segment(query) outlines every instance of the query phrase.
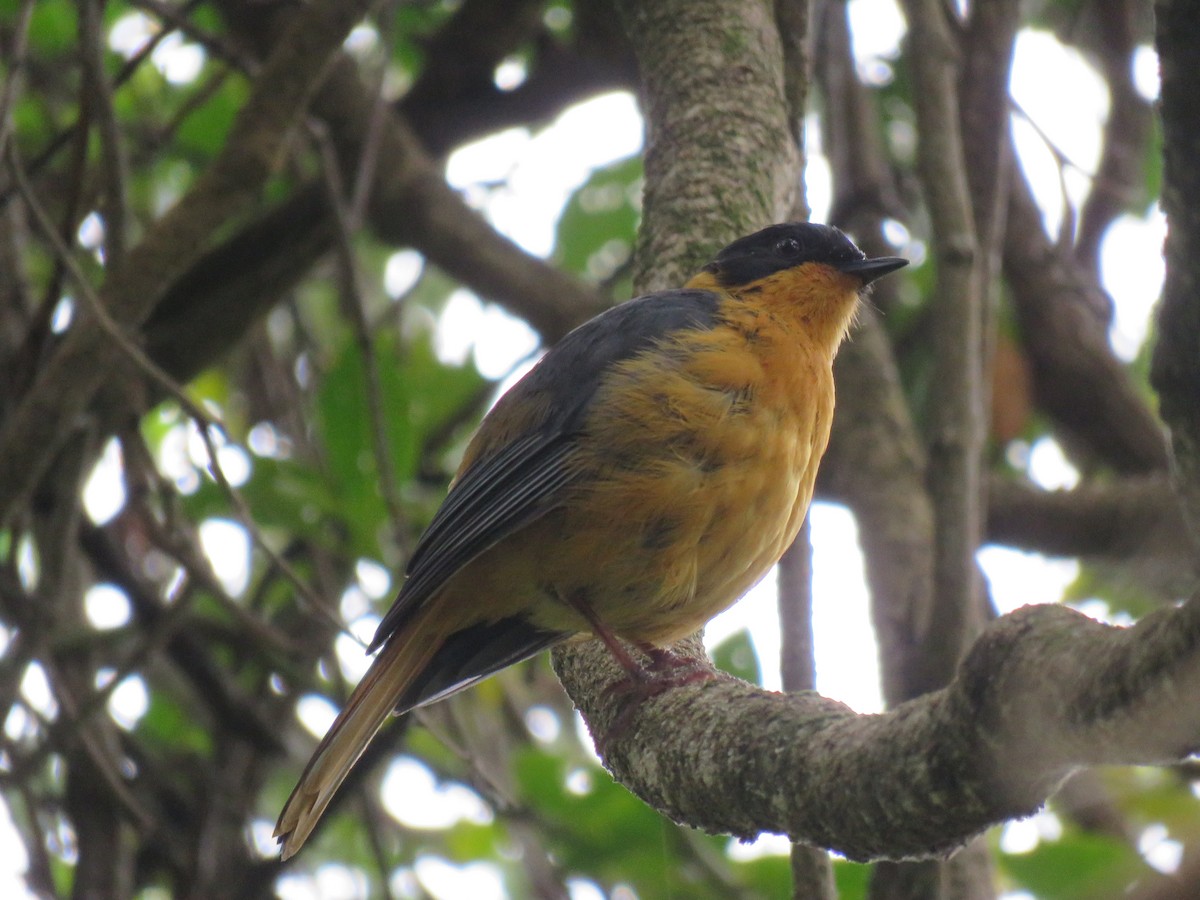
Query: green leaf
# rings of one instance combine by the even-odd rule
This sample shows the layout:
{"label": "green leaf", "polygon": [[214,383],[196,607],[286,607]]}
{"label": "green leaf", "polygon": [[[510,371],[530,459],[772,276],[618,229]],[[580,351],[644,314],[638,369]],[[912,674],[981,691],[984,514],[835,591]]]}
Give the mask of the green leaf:
{"label": "green leaf", "polygon": [[792,879],[790,857],[781,855],[771,855],[740,863],[734,863],[734,870],[739,880],[758,896],[784,899],[792,896]]}
{"label": "green leaf", "polygon": [[189,751],[197,755],[207,757],[211,756],[213,745],[211,735],[193,713],[184,711],[173,699],[159,691],[152,691],[147,712],[139,721],[136,729],[139,736],[170,750],[173,755]]}
{"label": "green leaf", "polygon": [[74,864],[66,862],[58,853],[49,856],[51,876],[58,896],[65,897],[73,895],[73,884],[76,870]]}
{"label": "green leaf", "polygon": [[1115,839],[1093,834],[1071,834],[1053,842],[1042,842],[1034,851],[1024,854],[999,854],[998,863],[1021,886],[1029,890],[1040,900],[1093,900],[1098,897],[1121,895],[1121,889],[1147,873],[1147,867],[1133,848]]}
{"label": "green leaf", "polygon": [[[42,98],[23,96],[19,96],[11,111],[12,121],[16,132],[25,143],[39,150],[55,136],[59,125],[54,116],[48,112]],[[34,276],[41,273],[33,272]]]}
{"label": "green leaf", "polygon": [[480,825],[463,821],[447,830],[445,836],[445,845],[450,858],[458,862],[468,862],[484,859],[493,859],[501,856],[504,843],[503,835],[495,824]]}
{"label": "green leaf", "polygon": [[1196,815],[1196,798],[1187,782],[1180,779],[1178,773],[1158,767],[1105,767],[1100,773],[1106,785],[1122,811],[1132,822],[1141,825],[1148,823],[1160,823],[1166,827],[1173,838],[1190,844],[1200,837],[1200,823]]}
{"label": "green leaf", "polygon": [[569,766],[560,758],[532,748],[517,757],[515,769],[522,796],[544,824],[543,837],[549,849],[567,872],[578,872],[609,885],[627,883],[642,897],[687,897],[693,900],[729,897],[728,882],[737,877],[724,854],[726,839],[696,834],[674,825],[617,784],[606,772],[596,768],[582,770],[591,782],[586,790],[569,791],[566,786],[581,770]]}
{"label": "green leaf", "polygon": [[29,40],[31,52],[39,54],[55,54],[66,51],[73,51],[78,37],[78,29],[75,4],[69,0],[39,0],[33,7],[29,29]]}
{"label": "green leaf", "polygon": [[[391,332],[382,332],[374,347],[381,399],[380,413],[396,479],[401,485],[416,478],[426,440],[477,394],[485,382],[472,366],[446,366],[436,359],[430,338],[423,334],[402,347]],[[327,452],[330,480],[356,553],[377,556],[377,532],[387,516],[379,487],[372,429],[372,412],[367,403],[368,390],[362,355],[357,345],[348,342],[322,383],[317,399],[319,431]]]}
{"label": "green leaf", "polygon": [[1081,560],[1078,575],[1064,591],[1063,603],[1080,603],[1095,598],[1100,598],[1107,604],[1111,612],[1125,612],[1136,618],[1155,610],[1168,600],[1167,591],[1156,590],[1152,580],[1131,578],[1127,567],[1110,565],[1098,560]]}
{"label": "green leaf", "polygon": [[714,648],[710,654],[716,667],[754,685],[762,685],[760,664],[748,629],[742,629],[727,638]]}
{"label": "green leaf", "polygon": [[640,216],[638,206],[643,169],[641,157],[635,156],[595,171],[587,181],[570,198],[558,222],[553,260],[562,268],[595,280],[606,279],[628,259],[632,249]]}
{"label": "green leaf", "polygon": [[871,866],[846,860],[834,860],[833,867],[836,888],[839,900],[862,900],[866,897],[872,870]]}
{"label": "green leaf", "polygon": [[234,118],[245,102],[248,88],[241,78],[226,78],[206,102],[190,113],[180,126],[177,133],[176,150],[202,159],[214,156],[223,144]]}
{"label": "green leaf", "polygon": [[1151,139],[1146,142],[1143,170],[1145,175],[1144,192],[1138,198],[1138,203],[1144,208],[1151,205],[1161,196],[1163,173],[1163,145],[1162,124],[1159,116],[1155,115],[1152,119],[1152,130]]}

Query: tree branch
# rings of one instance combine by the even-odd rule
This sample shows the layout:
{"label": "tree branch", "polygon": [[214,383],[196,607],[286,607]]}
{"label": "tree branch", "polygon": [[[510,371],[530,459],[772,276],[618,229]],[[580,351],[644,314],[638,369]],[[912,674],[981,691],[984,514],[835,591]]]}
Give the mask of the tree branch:
{"label": "tree branch", "polygon": [[1004,275],[1011,288],[1011,296],[1023,345],[1030,359],[1036,403],[1086,455],[1124,474],[1146,474],[1167,469],[1167,455],[1161,427],[1132,383],[1127,370],[1114,356],[1107,335],[1109,301],[1093,278],[1075,258],[1054,245],[1046,235],[1042,219],[1024,176],[1015,172],[1011,187],[1004,251]]}
{"label": "tree branch", "polygon": [[780,560],[777,571],[778,594],[781,640],[781,663],[782,687],[787,692],[815,689],[816,676],[812,619],[812,551],[810,521],[806,518],[796,539]]}
{"label": "tree branch", "polygon": [[937,0],[907,0],[905,8],[910,24],[910,54],[919,135],[917,164],[930,214],[937,267],[932,303],[934,367],[929,405],[928,480],[935,521],[934,552],[933,618],[939,622],[940,641],[930,643],[921,657],[923,687],[928,690],[946,683],[974,628],[978,578],[975,558],[982,527],[981,459],[985,435],[986,398],[980,361],[984,358],[984,261],[979,245],[966,170],[958,94],[959,61],[946,7]]}
{"label": "tree branch", "polygon": [[[890,707],[925,691],[924,650],[927,642],[939,639],[930,603],[933,596],[933,512],[927,490],[925,452],[903,390],[898,365],[876,308],[886,310],[894,307],[897,281],[885,280],[874,285],[870,303],[860,310],[858,324],[833,363],[839,397],[829,447],[818,477],[818,491],[850,506],[858,524],[880,657],[883,694]],[[827,107],[841,112],[826,117],[827,150],[834,174],[833,224],[851,230],[868,256],[894,253],[882,236],[883,216],[900,214],[901,206],[881,142],[873,98],[856,75],[845,3],[831,2],[822,7],[818,71]]]}
{"label": "tree branch", "polygon": [[796,840],[831,848],[855,860],[935,857],[947,854],[990,825],[1034,812],[1064,778],[1078,767],[1103,764],[1156,764],[1183,758],[1200,745],[1200,708],[1192,701],[1200,687],[1200,599],[1199,595],[1181,607],[1157,611],[1128,630],[1104,625],[1062,606],[1030,606],[990,624],[963,661],[951,685],[880,715],[857,715],[841,704],[814,694],[773,695],[719,673],[711,682],[678,688],[626,710],[621,693],[611,690],[625,674],[595,641],[553,656],[559,676],[576,688],[573,695],[615,778],[672,819],[708,831],[749,837],[761,831],[781,832]]}
{"label": "tree branch", "polygon": [[989,485],[987,541],[1053,555],[1117,559],[1150,557],[1185,577],[1194,570],[1194,551],[1172,487],[1165,476],[1126,479],[1107,483],[1085,483],[1071,490],[1045,491],[1028,484],[994,476]]}
{"label": "tree branch", "polygon": [[839,398],[828,451],[819,475],[818,490],[828,498],[848,504],[858,523],[871,599],[873,622],[879,644],[883,692],[889,707],[928,690],[922,652],[941,624],[933,617],[933,510],[925,485],[925,458],[902,389],[896,365],[878,316],[865,309],[852,339],[840,351],[834,366]]}
{"label": "tree branch", "polygon": [[817,18],[816,73],[825,110],[837,112],[821,117],[822,134],[827,144],[836,192],[830,213],[830,223],[852,228],[864,221],[877,221],[884,216],[907,219],[890,170],[879,124],[879,112],[872,96],[858,78],[851,45],[847,6],[843,1],[832,0],[820,4]]}
{"label": "tree branch", "polygon": [[1152,200],[1147,194],[1145,168],[1147,152],[1153,133],[1153,108],[1137,90],[1133,80],[1133,55],[1139,40],[1135,23],[1143,3],[1122,0],[1111,4],[1095,17],[1095,46],[1089,49],[1098,57],[1109,92],[1110,110],[1104,128],[1101,159],[1080,215],[1074,253],[1081,264],[1091,272],[1098,272],[1100,243],[1108,227],[1121,213],[1139,206],[1143,208]]}
{"label": "tree branch", "polygon": [[755,2],[676,1],[648,4],[624,0],[619,4],[642,74],[647,135],[644,213],[635,254],[634,283],[639,292],[678,286],[721,245],[790,214],[796,203],[799,183],[799,154],[788,117],[782,45],[770,8]]}
{"label": "tree branch", "polygon": [[[1010,100],[1009,91],[1014,41],[1018,24],[1020,3],[1015,0],[998,1],[971,6],[962,41],[959,111],[961,120],[964,158],[971,163],[965,167],[979,247],[983,256],[985,293],[994,293],[993,280],[998,273],[1004,232],[1003,223],[1007,205],[1007,186],[1011,177],[1013,155],[1006,138],[1009,128]],[[986,304],[988,320],[994,316],[995,299],[989,299]]]}
{"label": "tree branch", "polygon": [[399,110],[417,126],[431,153],[445,153],[453,144],[445,135],[460,129],[465,104],[475,105],[500,92],[495,86],[493,78],[497,65],[539,32],[545,4],[542,0],[465,0],[450,18],[422,47],[425,60],[419,77],[399,103]]}
{"label": "tree branch", "polygon": [[126,186],[128,179],[128,165],[113,104],[112,89],[103,66],[105,43],[101,4],[96,0],[85,0],[80,7],[79,25],[84,97],[80,104],[88,119],[97,123],[100,138],[103,181],[100,209],[104,221],[105,239],[104,243],[106,262],[118,265],[125,253],[128,224]]}
{"label": "tree branch", "polygon": [[[383,122],[378,155],[388,163],[380,168],[370,193],[368,220],[379,238],[399,246],[412,246],[461,283],[526,320],[550,343],[607,305],[607,301],[588,286],[526,252],[497,232],[446,183],[442,174],[401,117],[391,113]],[[187,381],[225,352],[305,274],[313,262],[333,247],[336,235],[334,217],[321,184],[314,182],[300,187],[293,196],[201,258],[173,284],[146,324],[148,352],[176,378]],[[312,103],[312,112],[327,124],[345,176],[351,177],[368,138],[373,99],[361,81],[352,60],[339,57]]]}
{"label": "tree branch", "polygon": [[[111,317],[122,325],[135,327],[144,321],[168,286],[185,271],[220,226],[250,205],[273,170],[294,120],[302,113],[324,72],[325,64],[370,4],[369,0],[345,3],[326,0],[304,7],[262,70],[219,155],[180,201],[148,230],[144,239],[109,273],[100,295]],[[93,319],[76,323],[0,433],[0,521],[4,521],[42,475],[48,463],[47,447],[54,447],[69,433],[97,390],[121,364],[123,354]]]}
{"label": "tree branch", "polygon": [[1200,126],[1200,27],[1188,4],[1172,0],[1161,0],[1156,5],[1156,43],[1161,61],[1164,144],[1163,206],[1170,222],[1166,244],[1167,276],[1157,322],[1158,341],[1153,358],[1151,380],[1160,397],[1162,418],[1170,427],[1176,478],[1181,490],[1183,507],[1191,525],[1193,538],[1200,542],[1200,295],[1200,206],[1195,201],[1200,195]]}

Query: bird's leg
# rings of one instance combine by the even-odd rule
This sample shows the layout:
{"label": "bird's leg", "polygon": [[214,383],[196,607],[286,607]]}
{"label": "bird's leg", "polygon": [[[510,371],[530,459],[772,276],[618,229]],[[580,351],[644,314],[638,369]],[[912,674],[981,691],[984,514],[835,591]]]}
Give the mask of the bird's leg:
{"label": "bird's leg", "polygon": [[613,685],[613,690],[636,695],[639,700],[647,699],[670,688],[706,680],[714,676],[710,668],[673,652],[645,641],[633,641],[634,645],[650,659],[650,666],[646,666],[632,656],[624,644],[605,624],[581,595],[576,594],[566,601],[587,621],[595,637],[602,641],[617,662],[629,675],[629,683]]}
{"label": "bird's leg", "polygon": [[640,703],[675,687],[716,678],[712,670],[669,651],[644,641],[635,641],[635,646],[649,657],[651,665],[647,667],[634,658],[626,647],[604,623],[581,594],[575,594],[565,601],[588,622],[594,636],[603,642],[616,661],[628,674],[628,679],[614,684],[608,689],[611,694],[620,695],[625,702],[605,734],[596,736],[597,751],[603,756],[612,742],[626,731],[635,710]]}
{"label": "bird's leg", "polygon": [[[582,596],[581,592],[566,598],[566,602],[588,622],[594,636],[603,642],[616,661],[627,673],[634,683],[647,682],[648,674],[644,666],[631,655],[623,643],[601,620],[590,605]],[[640,644],[639,649],[645,649]]]}
{"label": "bird's leg", "polygon": [[696,663],[666,648],[660,647],[645,641],[636,641],[635,646],[651,659],[651,669],[656,672],[669,672],[681,670],[691,670],[696,668]]}

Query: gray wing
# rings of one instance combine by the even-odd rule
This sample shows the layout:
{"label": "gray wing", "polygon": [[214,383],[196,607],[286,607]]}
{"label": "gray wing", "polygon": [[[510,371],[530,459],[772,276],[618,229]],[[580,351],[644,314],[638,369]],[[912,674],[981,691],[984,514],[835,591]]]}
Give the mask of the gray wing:
{"label": "gray wing", "polygon": [[679,329],[708,329],[714,327],[720,296],[707,291],[677,290],[639,297],[611,309],[575,329],[551,349],[532,370],[506,394],[487,418],[524,404],[547,411],[528,433],[475,462],[461,474],[414,550],[398,597],[380,624],[369,650],[376,650],[454,573],[488,548],[556,506],[562,489],[572,477],[567,461],[572,454],[589,406],[606,371],[614,364],[649,348],[659,339]]}

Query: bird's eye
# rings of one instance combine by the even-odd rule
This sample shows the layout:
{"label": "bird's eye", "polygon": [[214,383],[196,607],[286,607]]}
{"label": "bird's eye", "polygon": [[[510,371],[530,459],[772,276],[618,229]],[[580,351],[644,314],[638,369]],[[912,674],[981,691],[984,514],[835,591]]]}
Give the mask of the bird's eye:
{"label": "bird's eye", "polygon": [[776,251],[780,256],[787,257],[795,257],[800,254],[801,248],[798,241],[792,238],[787,238],[779,241],[776,246]]}

